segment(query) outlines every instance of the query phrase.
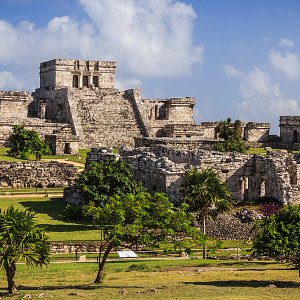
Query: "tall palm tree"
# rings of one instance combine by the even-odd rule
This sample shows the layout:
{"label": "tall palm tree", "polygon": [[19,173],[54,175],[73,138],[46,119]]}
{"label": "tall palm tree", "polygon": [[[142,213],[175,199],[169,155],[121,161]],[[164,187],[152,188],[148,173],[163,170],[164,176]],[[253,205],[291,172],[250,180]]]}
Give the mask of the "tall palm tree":
{"label": "tall palm tree", "polygon": [[9,293],[11,294],[17,291],[14,279],[16,268],[16,264],[18,261],[22,261],[29,265],[41,266],[50,262],[50,248],[48,240],[43,229],[38,226],[34,221],[35,213],[27,210],[20,210],[11,206],[5,211],[0,211],[0,267],[4,268],[7,279]]}
{"label": "tall palm tree", "polygon": [[[222,182],[217,173],[211,169],[200,170],[196,168],[191,168],[185,175],[181,190],[185,202],[189,205],[189,209],[196,214],[197,221],[202,225],[202,233],[206,235],[206,223],[207,219],[215,217],[220,213],[230,210],[234,200],[231,198],[231,194],[224,182]],[[204,242],[203,253],[203,258],[206,258],[206,246]]]}

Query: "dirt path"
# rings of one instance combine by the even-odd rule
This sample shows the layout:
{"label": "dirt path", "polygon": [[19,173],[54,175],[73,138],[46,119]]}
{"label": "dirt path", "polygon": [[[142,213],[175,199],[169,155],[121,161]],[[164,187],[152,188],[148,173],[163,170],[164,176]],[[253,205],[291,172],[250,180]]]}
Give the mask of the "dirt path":
{"label": "dirt path", "polygon": [[[3,198],[32,198],[45,197],[45,194],[43,193],[23,193],[21,194],[8,194],[0,195],[0,199]],[[63,193],[53,193],[49,192],[46,197],[50,197],[49,198],[56,196],[54,197],[62,197],[63,195]]]}
{"label": "dirt path", "polygon": [[46,161],[49,162],[54,161],[62,163],[68,164],[79,167],[83,167],[86,166],[82,163],[71,161],[64,159],[42,159],[42,161]]}

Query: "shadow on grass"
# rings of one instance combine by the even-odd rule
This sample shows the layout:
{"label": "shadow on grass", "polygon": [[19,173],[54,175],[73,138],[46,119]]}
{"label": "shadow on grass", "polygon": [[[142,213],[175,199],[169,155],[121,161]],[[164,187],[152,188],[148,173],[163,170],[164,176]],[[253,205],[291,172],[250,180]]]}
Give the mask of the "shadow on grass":
{"label": "shadow on grass", "polygon": [[[111,286],[109,285],[88,284],[84,285],[53,285],[45,286],[47,285],[37,286],[17,286],[17,288],[19,292],[26,291],[34,291],[32,290],[40,291],[41,293],[45,291],[62,290],[66,290],[71,289],[71,290],[75,289],[80,290],[90,290],[105,289],[109,288],[110,289],[121,289],[125,287],[128,289],[132,288],[137,289],[144,288],[141,286],[131,286],[125,285],[127,286],[121,285],[117,285]],[[7,290],[6,288],[0,288],[0,297],[8,295]]]}
{"label": "shadow on grass", "polygon": [[66,220],[62,220],[60,216],[62,212],[65,208],[67,204],[68,203],[64,202],[63,198],[47,198],[49,199],[41,200],[23,201],[19,203],[25,208],[33,211],[38,214],[45,214],[52,218],[53,220],[62,221],[66,223],[87,224],[88,222],[87,220],[71,221]]}
{"label": "shadow on grass", "polygon": [[227,259],[227,261],[223,263],[219,263],[218,266],[223,267],[240,267],[255,266],[259,267],[260,266],[266,266],[273,265],[274,263],[274,261],[228,261]]}
{"label": "shadow on grass", "polygon": [[35,213],[46,214],[50,216],[52,218],[58,220],[62,220],[59,216],[64,208],[65,208],[66,204],[63,200],[63,198],[48,198],[50,199],[42,200],[22,201],[21,203],[25,208],[33,210]]}
{"label": "shadow on grass", "polygon": [[270,285],[274,285],[278,288],[300,288],[300,284],[298,282],[288,281],[275,281],[255,280],[230,280],[226,281],[222,281],[196,282],[183,282],[183,284],[196,285],[205,286],[226,287],[247,287],[256,288],[267,287]]}
{"label": "shadow on grass", "polygon": [[98,228],[94,228],[92,225],[72,224],[74,225],[70,224],[63,225],[65,224],[60,225],[44,224],[40,225],[46,230],[49,232],[68,232],[83,231],[96,229]]}

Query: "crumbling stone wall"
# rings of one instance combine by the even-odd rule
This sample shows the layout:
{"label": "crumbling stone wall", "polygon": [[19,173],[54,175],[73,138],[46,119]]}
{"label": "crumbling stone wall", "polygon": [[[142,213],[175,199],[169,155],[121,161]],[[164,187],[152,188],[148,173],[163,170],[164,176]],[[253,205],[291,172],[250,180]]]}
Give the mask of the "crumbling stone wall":
{"label": "crumbling stone wall", "polygon": [[56,162],[12,162],[0,161],[0,187],[11,187],[15,188],[34,187],[41,187],[45,188],[58,187],[66,187],[73,183],[78,173],[78,169],[70,165],[65,164]]}
{"label": "crumbling stone wall", "polygon": [[[263,196],[276,198],[283,203],[298,203],[300,198],[300,188],[299,184],[300,168],[300,161],[299,156],[285,153],[278,153],[270,151],[267,156],[249,155],[229,152],[225,153],[201,150],[197,151],[184,151],[176,150],[161,146],[156,147],[127,149],[121,149],[117,157],[126,160],[132,167],[135,175],[135,179],[142,181],[148,189],[152,192],[160,191],[168,193],[174,201],[180,198],[180,187],[183,176],[188,169],[195,167],[201,169],[211,168],[215,170],[226,184],[232,193],[233,197],[238,201],[254,200]],[[113,156],[107,150],[99,149],[92,149],[87,158],[87,164],[94,161],[98,161]]]}

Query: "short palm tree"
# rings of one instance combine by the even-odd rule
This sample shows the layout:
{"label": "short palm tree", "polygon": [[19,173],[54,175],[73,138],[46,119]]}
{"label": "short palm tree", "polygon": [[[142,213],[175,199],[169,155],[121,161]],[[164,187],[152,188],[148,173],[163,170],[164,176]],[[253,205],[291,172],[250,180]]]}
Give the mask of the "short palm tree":
{"label": "short palm tree", "polygon": [[[190,211],[196,213],[197,221],[202,224],[202,233],[206,235],[206,223],[207,219],[215,217],[220,213],[230,210],[233,203],[230,191],[229,191],[224,182],[222,182],[217,173],[211,169],[200,170],[196,168],[191,168],[185,175],[181,190],[184,200],[189,206]],[[203,252],[203,258],[206,258],[206,247],[204,243]]]}
{"label": "short palm tree", "polygon": [[11,206],[5,211],[0,211],[0,267],[4,268],[7,279],[9,293],[11,294],[17,291],[14,279],[16,268],[16,264],[18,261],[22,261],[29,265],[41,266],[50,262],[50,248],[48,240],[43,229],[38,226],[34,221],[35,213],[27,210],[20,210]]}

